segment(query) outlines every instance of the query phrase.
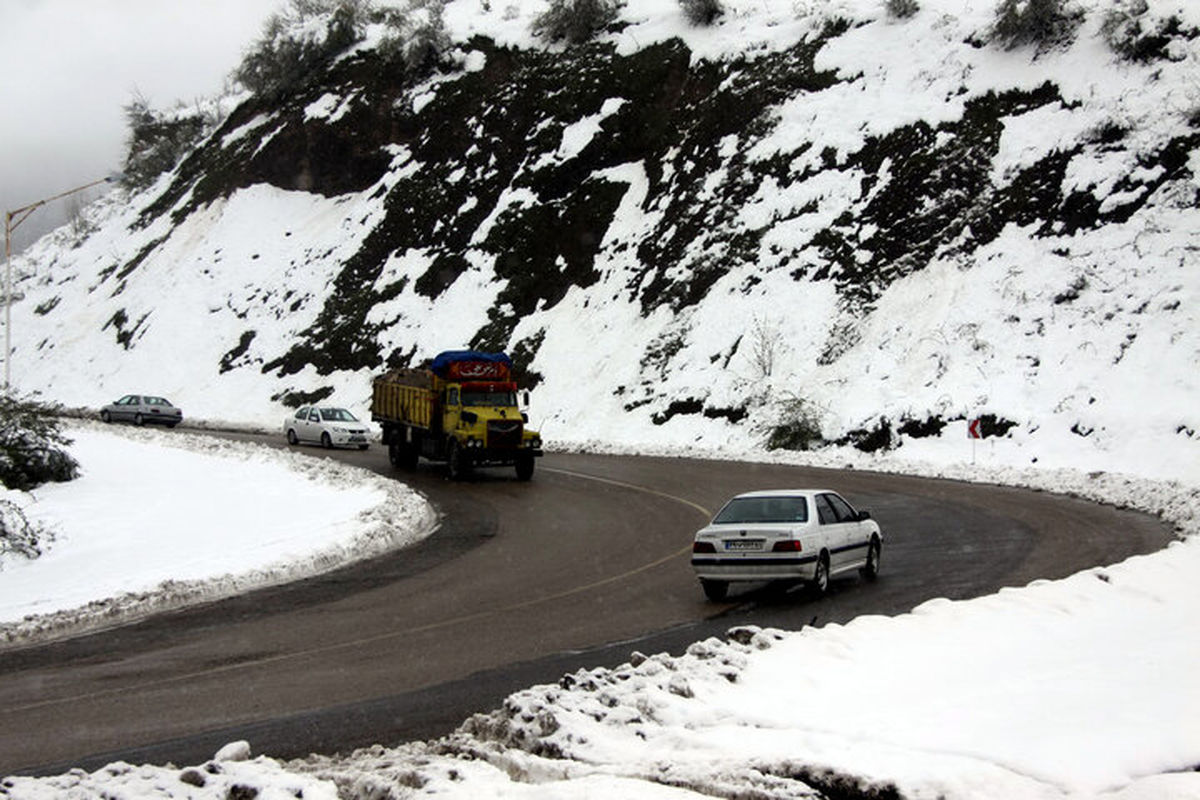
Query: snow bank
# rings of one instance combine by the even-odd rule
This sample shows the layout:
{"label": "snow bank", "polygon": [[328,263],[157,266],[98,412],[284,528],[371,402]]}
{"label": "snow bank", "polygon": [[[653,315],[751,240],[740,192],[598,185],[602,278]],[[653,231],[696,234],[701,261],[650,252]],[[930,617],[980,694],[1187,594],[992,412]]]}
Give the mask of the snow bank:
{"label": "snow bank", "polygon": [[42,639],[130,621],[144,615],[309,576],[418,541],[433,532],[437,519],[431,506],[418,493],[393,480],[328,459],[316,459],[288,451],[184,433],[80,423],[65,431],[75,442],[68,448],[81,464],[82,477],[69,483],[44,485],[31,494],[8,492],[6,496],[22,506],[28,519],[51,534],[44,555],[34,560],[10,559],[0,567],[0,644]]}

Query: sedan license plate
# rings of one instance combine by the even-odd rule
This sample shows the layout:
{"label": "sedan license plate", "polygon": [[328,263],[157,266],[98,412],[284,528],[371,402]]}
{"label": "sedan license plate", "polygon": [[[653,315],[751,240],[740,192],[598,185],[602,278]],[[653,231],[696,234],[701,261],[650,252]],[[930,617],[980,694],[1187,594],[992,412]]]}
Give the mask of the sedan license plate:
{"label": "sedan license plate", "polygon": [[738,539],[734,540],[726,540],[724,541],[726,551],[757,551],[762,549],[764,542],[760,539]]}

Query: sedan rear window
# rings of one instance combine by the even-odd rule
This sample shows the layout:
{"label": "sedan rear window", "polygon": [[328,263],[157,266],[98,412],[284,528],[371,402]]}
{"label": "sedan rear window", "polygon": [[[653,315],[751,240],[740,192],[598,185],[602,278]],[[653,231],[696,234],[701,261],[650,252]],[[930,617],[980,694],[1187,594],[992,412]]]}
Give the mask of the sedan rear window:
{"label": "sedan rear window", "polygon": [[791,522],[806,522],[808,518],[807,503],[805,497],[790,497],[786,496],[776,497],[754,497],[734,498],[721,510],[713,521],[714,524]]}

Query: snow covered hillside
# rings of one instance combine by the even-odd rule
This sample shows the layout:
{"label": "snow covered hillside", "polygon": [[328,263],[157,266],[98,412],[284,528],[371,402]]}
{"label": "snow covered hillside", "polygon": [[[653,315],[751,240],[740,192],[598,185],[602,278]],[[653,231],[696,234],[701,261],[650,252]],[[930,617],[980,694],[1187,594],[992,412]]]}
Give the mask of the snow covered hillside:
{"label": "snow covered hillside", "polygon": [[[598,39],[581,47],[547,43],[529,33],[543,3],[452,1],[442,15],[455,45],[440,70],[415,82],[366,42],[302,87],[269,100],[248,96],[209,139],[148,191],[92,208],[93,233],[78,241],[65,231],[46,238],[16,261],[25,298],[14,307],[14,384],[69,405],[92,407],[139,386],[168,395],[189,417],[275,425],[285,407],[324,397],[362,410],[372,373],[465,345],[509,350],[536,389],[533,414],[550,443],[745,445],[763,441],[775,427],[810,419],[825,439],[919,457],[942,441],[962,442],[966,418],[983,416],[993,441],[984,454],[997,464],[1118,469],[1134,461],[1159,477],[1200,478],[1196,253],[1200,245],[1200,7],[1180,0],[1117,3],[1083,0],[1063,42],[1009,48],[992,38],[996,0],[923,0],[913,16],[895,17],[877,0],[814,2],[728,0],[715,25],[690,26],[675,0],[638,0]],[[1131,416],[1145,435],[1126,436]]]}

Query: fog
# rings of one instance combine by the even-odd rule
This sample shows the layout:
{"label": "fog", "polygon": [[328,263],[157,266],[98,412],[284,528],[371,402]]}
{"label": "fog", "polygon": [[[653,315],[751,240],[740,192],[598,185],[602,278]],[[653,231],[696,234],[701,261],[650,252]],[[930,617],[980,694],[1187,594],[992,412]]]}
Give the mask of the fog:
{"label": "fog", "polygon": [[[284,0],[84,0],[5,0],[0,18],[0,154],[0,207],[13,210],[119,172],[123,160],[127,133],[123,109],[136,94],[158,109],[217,94],[268,17]],[[13,234],[14,253],[68,218],[73,209],[107,189],[105,184],[35,210]]]}

